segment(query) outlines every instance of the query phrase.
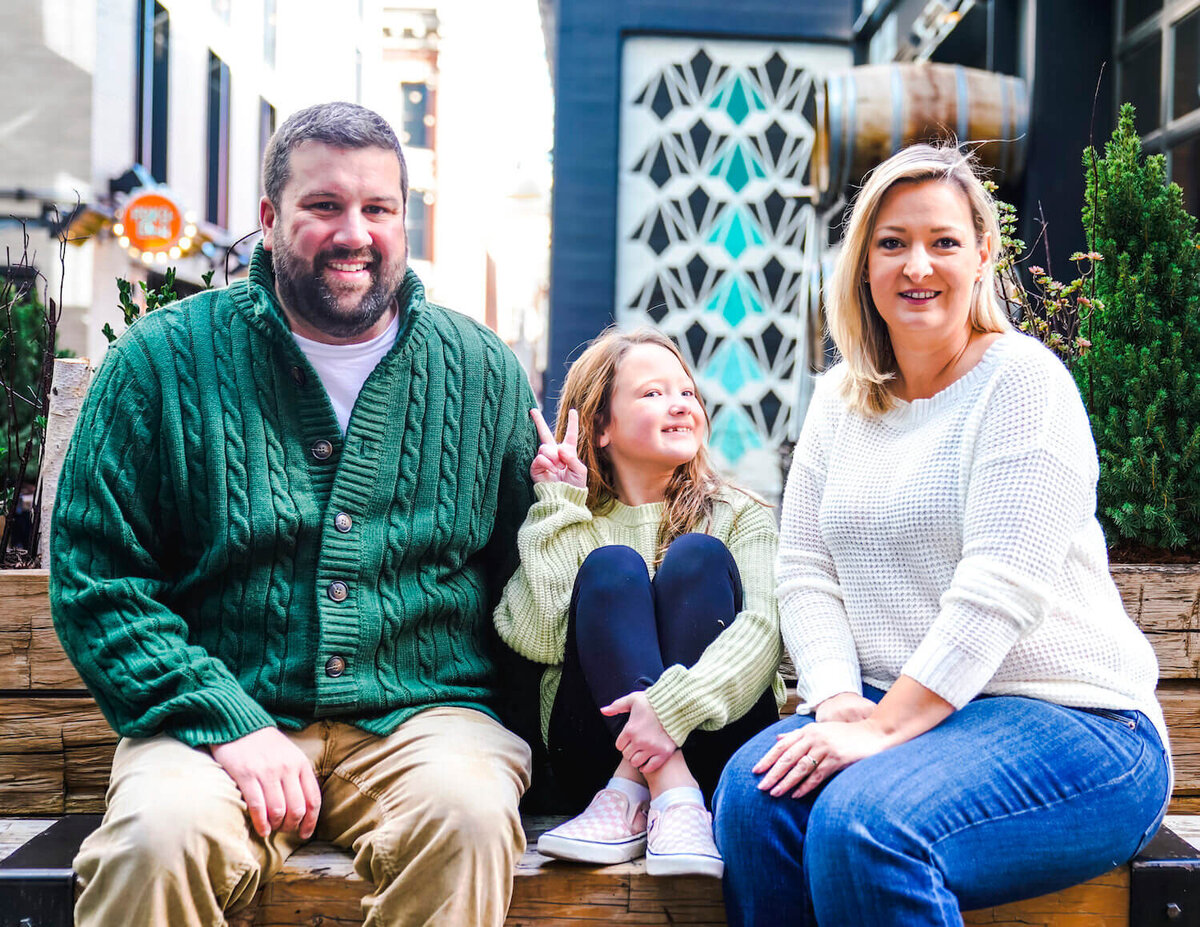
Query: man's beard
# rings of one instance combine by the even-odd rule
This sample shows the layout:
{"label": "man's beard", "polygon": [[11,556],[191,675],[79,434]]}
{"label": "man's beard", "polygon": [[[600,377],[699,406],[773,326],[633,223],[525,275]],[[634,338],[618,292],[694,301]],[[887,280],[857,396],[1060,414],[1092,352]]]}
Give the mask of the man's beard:
{"label": "man's beard", "polygon": [[407,261],[407,242],[403,261],[397,265],[384,265],[380,252],[373,248],[367,249],[367,257],[370,261],[371,285],[354,307],[342,308],[338,294],[329,286],[322,273],[322,268],[330,262],[364,259],[364,252],[337,248],[317,254],[310,267],[292,248],[277,226],[274,236],[275,240],[271,253],[278,292],[286,308],[323,333],[336,338],[353,338],[369,330],[387,310],[406,273]]}

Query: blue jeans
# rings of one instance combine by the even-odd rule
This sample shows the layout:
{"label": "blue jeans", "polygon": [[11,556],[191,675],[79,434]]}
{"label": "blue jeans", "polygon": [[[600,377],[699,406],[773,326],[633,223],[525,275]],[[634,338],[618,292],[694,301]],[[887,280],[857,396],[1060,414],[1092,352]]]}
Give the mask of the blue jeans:
{"label": "blue jeans", "polygon": [[[775,798],[755,788],[760,777],[749,771],[782,733],[812,722],[811,716],[792,716],[761,732],[735,754],[723,772],[715,799],[716,839],[725,861],[724,893],[729,925],[820,925],[824,927],[905,927],[963,924],[959,909],[972,910],[1048,893],[1102,874],[1134,856],[1156,832],[1168,803],[1168,760],[1155,728],[1140,712],[1074,709],[1024,697],[983,697],[973,701],[932,730],[904,744],[850,765],[805,799]],[[863,694],[877,702],[884,693],[868,688]]]}

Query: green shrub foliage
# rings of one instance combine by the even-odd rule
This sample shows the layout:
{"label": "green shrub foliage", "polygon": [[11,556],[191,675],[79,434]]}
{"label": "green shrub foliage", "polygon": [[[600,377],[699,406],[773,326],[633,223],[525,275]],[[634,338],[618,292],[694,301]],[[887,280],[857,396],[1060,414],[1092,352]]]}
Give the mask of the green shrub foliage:
{"label": "green shrub foliage", "polygon": [[1083,162],[1087,176],[1083,222],[1090,249],[1102,257],[1095,265],[1096,306],[1084,326],[1090,347],[1074,366],[1073,370],[1089,412],[1100,459],[1098,513],[1111,547],[1134,545],[1170,550],[1200,550],[1200,262],[1195,219],[1185,211],[1180,186],[1165,181],[1165,160],[1160,154],[1143,159],[1131,104],[1123,105],[1117,128],[1101,159],[1091,147],[1084,152]]}

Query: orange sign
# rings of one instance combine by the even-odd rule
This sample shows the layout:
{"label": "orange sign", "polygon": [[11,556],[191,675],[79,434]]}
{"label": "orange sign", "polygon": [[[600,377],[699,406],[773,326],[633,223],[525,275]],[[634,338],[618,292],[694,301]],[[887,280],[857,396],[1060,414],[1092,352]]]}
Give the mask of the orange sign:
{"label": "orange sign", "polygon": [[183,230],[184,219],[179,207],[169,198],[159,193],[151,192],[142,192],[131,197],[124,207],[121,217],[122,232],[129,240],[129,246],[143,251],[160,251],[177,245]]}

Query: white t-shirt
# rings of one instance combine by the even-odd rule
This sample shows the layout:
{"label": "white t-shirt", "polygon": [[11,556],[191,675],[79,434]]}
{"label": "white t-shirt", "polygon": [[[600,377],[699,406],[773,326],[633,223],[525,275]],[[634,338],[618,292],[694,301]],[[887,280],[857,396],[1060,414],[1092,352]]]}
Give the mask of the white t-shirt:
{"label": "white t-shirt", "polygon": [[292,332],[293,338],[317,373],[329,397],[343,436],[346,432],[353,407],[361,388],[370,374],[395,343],[399,328],[399,316],[395,313],[386,330],[371,340],[352,344],[330,344],[314,341]]}

